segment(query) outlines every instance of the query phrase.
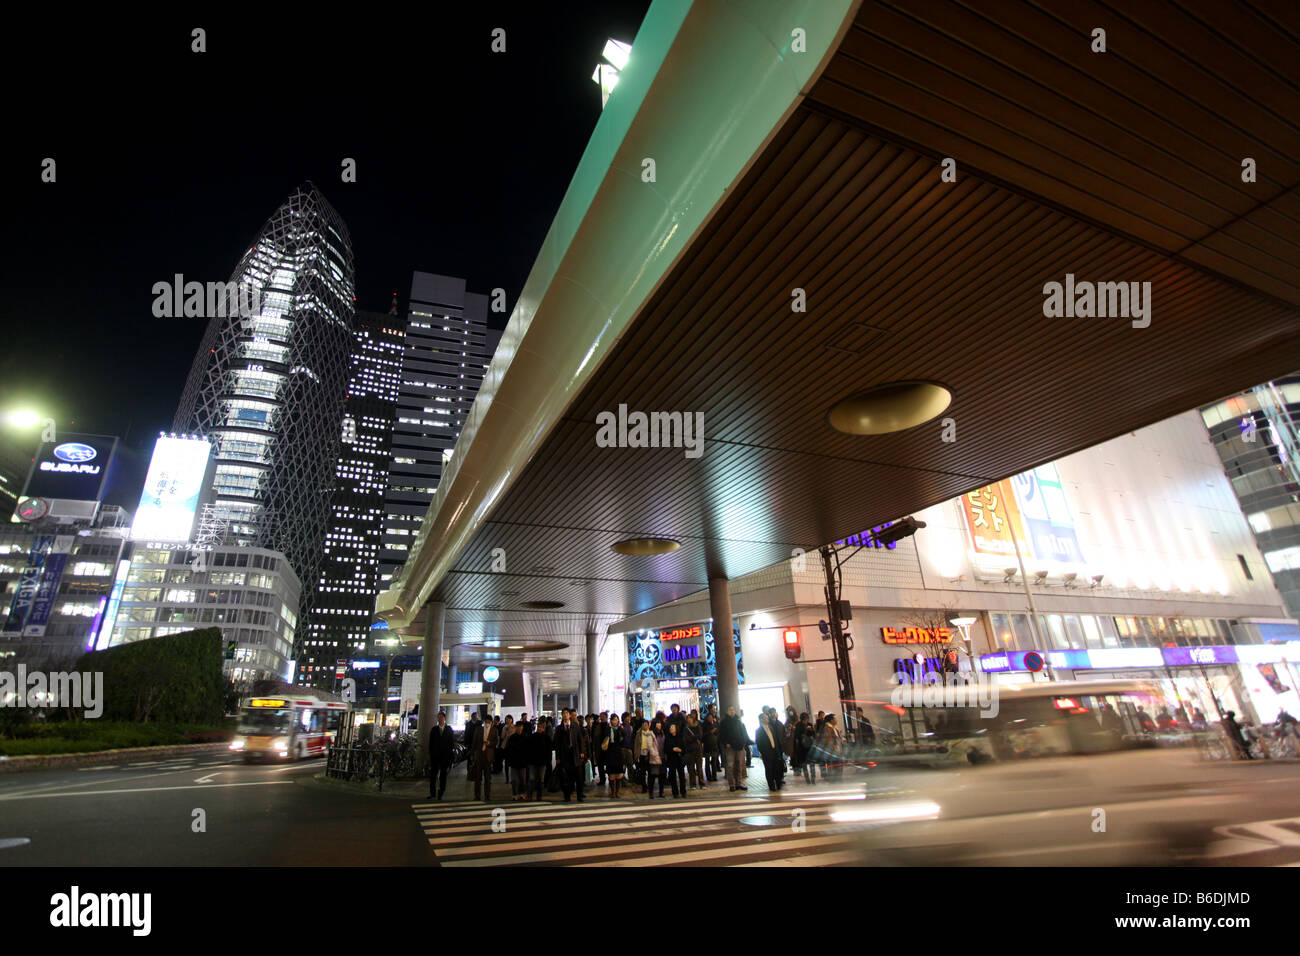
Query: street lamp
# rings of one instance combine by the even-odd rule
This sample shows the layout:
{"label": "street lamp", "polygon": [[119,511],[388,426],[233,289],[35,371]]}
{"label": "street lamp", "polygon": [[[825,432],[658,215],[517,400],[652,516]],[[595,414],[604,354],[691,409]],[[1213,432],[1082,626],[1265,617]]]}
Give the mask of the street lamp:
{"label": "street lamp", "polygon": [[[390,650],[387,659],[384,685],[381,692],[381,727],[386,729],[386,708],[389,689],[391,682],[391,663],[394,653]],[[386,638],[373,640],[374,645],[391,647],[402,643],[396,638]]]}
{"label": "street lamp", "polygon": [[971,662],[972,675],[979,672],[978,662],[973,653],[973,649],[971,645],[970,627],[977,621],[976,617],[960,616],[949,619],[949,623],[960,629],[966,646],[966,651]]}
{"label": "street lamp", "polygon": [[618,82],[620,74],[630,58],[631,44],[609,38],[601,54],[605,62],[598,63],[591,79],[601,87],[603,109]]}

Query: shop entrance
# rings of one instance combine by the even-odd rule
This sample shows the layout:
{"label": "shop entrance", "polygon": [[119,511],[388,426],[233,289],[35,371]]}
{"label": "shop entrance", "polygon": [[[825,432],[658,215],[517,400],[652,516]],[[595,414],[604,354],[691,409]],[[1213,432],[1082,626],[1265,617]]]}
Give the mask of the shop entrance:
{"label": "shop entrance", "polygon": [[651,707],[647,715],[650,716],[659,711],[670,714],[673,703],[678,705],[682,713],[686,714],[693,710],[698,710],[699,704],[699,693],[694,690],[668,690],[662,691],[656,690],[651,696]]}

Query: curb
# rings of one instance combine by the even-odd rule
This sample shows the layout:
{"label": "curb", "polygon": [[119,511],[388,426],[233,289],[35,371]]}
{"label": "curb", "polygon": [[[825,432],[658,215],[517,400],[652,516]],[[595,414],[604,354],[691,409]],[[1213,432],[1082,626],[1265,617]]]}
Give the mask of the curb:
{"label": "curb", "polygon": [[229,749],[229,741],[204,744],[192,744],[134,748],[67,754],[0,757],[0,774],[69,767],[92,763],[121,763],[142,757],[222,752]]}
{"label": "curb", "polygon": [[407,792],[395,789],[387,789],[380,791],[367,784],[360,785],[350,782],[327,777],[322,773],[298,778],[295,782],[301,785],[348,795],[405,800],[409,802],[421,802],[427,789],[425,782],[411,788],[408,780],[396,784],[388,783],[385,787],[407,787]]}

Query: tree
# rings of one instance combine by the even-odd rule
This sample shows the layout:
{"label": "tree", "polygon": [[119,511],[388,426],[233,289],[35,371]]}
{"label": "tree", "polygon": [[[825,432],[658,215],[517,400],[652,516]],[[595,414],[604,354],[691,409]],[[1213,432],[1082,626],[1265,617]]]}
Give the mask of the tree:
{"label": "tree", "polygon": [[[949,636],[928,644],[916,645],[923,649],[926,657],[937,656],[943,662],[948,661],[950,653],[969,654],[969,650],[961,646],[960,632],[950,624],[950,619],[958,614],[956,606],[944,603],[937,609],[916,608],[902,617],[902,623],[906,626],[924,629],[936,635],[947,633]],[[951,670],[941,664],[941,674],[956,673],[955,667]]]}

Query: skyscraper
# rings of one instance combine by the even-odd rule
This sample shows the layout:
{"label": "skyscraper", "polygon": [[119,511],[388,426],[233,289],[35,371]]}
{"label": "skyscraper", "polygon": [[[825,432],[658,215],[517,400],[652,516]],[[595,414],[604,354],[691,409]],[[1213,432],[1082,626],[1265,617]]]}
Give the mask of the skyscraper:
{"label": "skyscraper", "polygon": [[[341,413],[353,344],[354,266],[348,231],[339,215],[309,182],[295,191],[265,224],[231,276],[233,286],[258,291],[251,311],[227,307],[211,317],[177,410],[174,431],[204,435],[213,442],[215,463],[211,504],[199,518],[201,533],[234,545],[268,549],[284,554],[303,583],[317,580],[339,446]],[[304,612],[310,604],[312,588],[303,588]]]}
{"label": "skyscraper", "polygon": [[1202,409],[1201,413],[1242,510],[1250,524],[1269,571],[1292,616],[1300,618],[1300,372],[1261,385]]}
{"label": "skyscraper", "polygon": [[402,375],[385,506],[386,519],[380,565],[381,586],[388,582],[405,561],[440,481],[445,455],[454,447],[502,333],[487,327],[488,297],[465,291],[466,280],[416,271],[413,276],[403,358]]}
{"label": "skyscraper", "polygon": [[390,314],[356,312],[355,339],[342,424],[342,450],[336,465],[329,527],[326,531],[315,601],[300,645],[296,682],[331,687],[336,660],[345,660],[366,649],[377,590],[378,566],[385,517],[384,504],[393,429],[399,391],[406,321],[398,316],[395,296]]}

